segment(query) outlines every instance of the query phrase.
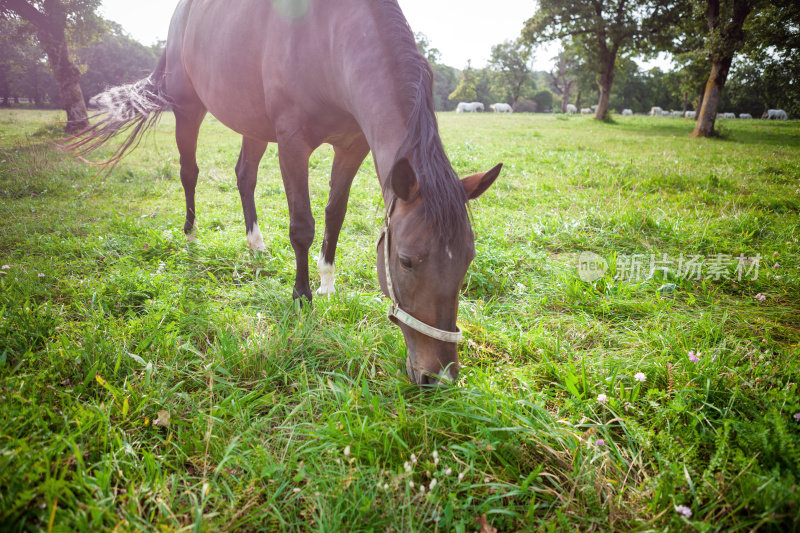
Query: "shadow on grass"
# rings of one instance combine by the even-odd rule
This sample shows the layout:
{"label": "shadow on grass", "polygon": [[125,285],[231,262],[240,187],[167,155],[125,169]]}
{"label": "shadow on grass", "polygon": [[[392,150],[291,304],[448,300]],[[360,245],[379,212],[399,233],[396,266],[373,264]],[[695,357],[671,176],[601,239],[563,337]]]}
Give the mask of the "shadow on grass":
{"label": "shadow on grass", "polygon": [[[713,140],[753,145],[762,145],[800,147],[800,133],[788,123],[774,123],[762,124],[751,122],[733,124],[728,122],[720,123],[718,120],[715,124],[717,134],[713,138]],[[647,121],[623,122],[610,119],[603,122],[611,126],[619,127],[636,134],[649,137],[672,137],[684,136],[688,138],[693,130],[695,122],[684,119],[673,119],[666,117],[661,119],[655,118]],[[663,123],[657,123],[660,119]]]}

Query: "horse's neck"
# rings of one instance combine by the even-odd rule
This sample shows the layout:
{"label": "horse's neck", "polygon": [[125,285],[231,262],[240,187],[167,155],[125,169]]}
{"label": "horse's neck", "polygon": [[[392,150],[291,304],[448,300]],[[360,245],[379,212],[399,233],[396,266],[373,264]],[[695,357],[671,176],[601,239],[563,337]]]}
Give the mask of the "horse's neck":
{"label": "horse's neck", "polygon": [[398,78],[398,74],[390,57],[399,51],[391,48],[384,40],[381,29],[377,23],[367,24],[362,22],[358,27],[358,31],[341,33],[347,37],[340,50],[344,50],[342,79],[345,97],[349,100],[349,107],[365,136],[373,154],[377,172],[382,185],[388,177],[407,132],[409,106],[401,104],[409,99],[409,95],[403,95],[398,92],[408,85]]}
{"label": "horse's neck", "polygon": [[392,80],[391,73],[382,73],[376,72],[361,83],[352,93],[354,115],[366,138],[374,157],[377,172],[382,185],[387,178],[398,154],[399,149],[406,135],[408,119],[407,114],[399,103],[399,99],[396,95]]}

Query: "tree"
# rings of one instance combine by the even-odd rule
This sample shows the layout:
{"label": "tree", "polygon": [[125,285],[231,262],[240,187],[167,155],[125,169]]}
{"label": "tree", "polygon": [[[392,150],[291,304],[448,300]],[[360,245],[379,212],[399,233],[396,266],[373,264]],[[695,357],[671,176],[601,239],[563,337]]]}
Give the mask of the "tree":
{"label": "tree", "polygon": [[415,38],[418,49],[431,65],[434,75],[433,89],[434,93],[434,102],[436,110],[452,110],[455,106],[449,101],[448,97],[456,88],[457,70],[441,63],[441,53],[437,48],[433,47],[428,37],[423,32],[415,32]]}
{"label": "tree", "polygon": [[641,72],[637,63],[629,58],[620,58],[617,63],[615,76],[615,80],[610,99],[609,107],[620,111],[627,108],[635,112],[645,112],[651,108],[650,79],[646,73]]}
{"label": "tree", "polygon": [[703,54],[696,51],[689,51],[691,52],[674,55],[674,59],[679,67],[669,74],[676,79],[674,82],[677,86],[676,90],[681,98],[684,112],[691,105],[695,110],[699,110],[702,104],[705,85],[708,75],[708,63],[707,59]]}
{"label": "tree", "polygon": [[478,77],[470,62],[468,61],[466,68],[461,73],[461,77],[455,90],[451,92],[448,98],[455,101],[473,101],[477,99],[477,95],[476,86],[478,82]]}
{"label": "tree", "polygon": [[[683,18],[679,27],[680,33],[675,42],[675,50],[707,60],[702,100],[696,126],[691,137],[713,137],[716,116],[724,97],[723,91],[735,61],[749,62],[752,68],[739,71],[751,79],[750,84],[763,84],[765,100],[765,107],[769,105],[767,93],[772,93],[776,99],[794,89],[797,95],[797,76],[800,64],[796,58],[800,40],[797,29],[800,24],[800,6],[793,0],[695,0],[690,2],[692,15]],[[787,83],[783,88],[772,84],[775,75]]]}
{"label": "tree", "polygon": [[576,82],[575,72],[577,65],[577,60],[567,49],[563,48],[554,59],[555,65],[549,75],[550,83],[557,94],[561,95],[561,112],[566,114],[566,106],[568,105],[571,92]]}
{"label": "tree", "polygon": [[21,69],[20,37],[19,24],[14,21],[0,19],[0,97],[2,97],[2,106],[6,107],[10,106],[10,101],[14,88],[14,80],[19,78]]}
{"label": "tree", "polygon": [[456,89],[458,78],[458,73],[455,68],[441,64],[433,64],[432,67],[434,74],[434,101],[436,110],[451,110],[455,108],[455,103],[449,100],[449,95]]}
{"label": "tree", "polygon": [[538,92],[532,97],[532,101],[536,102],[537,111],[542,112],[546,112],[552,109],[553,105],[553,93],[548,90],[543,90]]}
{"label": "tree", "polygon": [[[743,47],[745,40],[744,24],[748,17],[764,0],[703,0],[694,3],[695,14],[703,8],[703,17],[686,17],[686,31],[705,36],[701,48],[711,62],[711,70],[706,82],[701,105],[692,137],[708,137],[714,135],[714,126],[723,88],[727,79],[735,54]],[[702,32],[702,25],[707,27]]]}
{"label": "tree", "polygon": [[506,41],[492,47],[489,65],[492,72],[492,92],[500,96],[499,100],[506,100],[513,108],[525,89],[533,90],[535,87],[528,64],[531,58],[531,49],[530,45],[519,42]]}
{"label": "tree", "polygon": [[800,6],[797,2],[771,1],[749,17],[745,26],[748,37],[742,51],[737,60],[741,66],[737,73],[737,89],[750,92],[760,100],[761,110],[754,107],[751,113],[755,114],[756,110],[760,114],[770,108],[784,109],[792,116],[800,116],[800,52]]}
{"label": "tree", "polygon": [[155,67],[160,55],[159,51],[143,45],[127,36],[119,25],[115,23],[109,23],[110,31],[88,46],[78,50],[77,55],[86,69],[81,78],[81,86],[86,102],[93,96],[103,91],[110,86],[117,86],[136,81],[148,75]]}
{"label": "tree", "polygon": [[570,38],[580,48],[585,59],[597,76],[597,83],[600,92],[595,117],[598,121],[606,118],[614,77],[614,69],[618,55],[642,49],[647,50],[661,43],[671,22],[678,16],[674,1],[665,0],[539,0],[539,9],[525,24],[522,35],[524,41],[533,44],[558,39]]}
{"label": "tree", "polygon": [[89,126],[88,115],[80,85],[80,71],[71,58],[68,43],[68,36],[78,39],[88,39],[98,31],[101,25],[94,11],[100,6],[100,0],[0,0],[0,16],[20,18],[34,27],[40,45],[48,57],[50,68],[58,84],[61,104],[67,115],[66,130],[70,132],[77,132]]}
{"label": "tree", "polygon": [[438,64],[441,59],[441,53],[437,48],[433,47],[428,37],[423,32],[416,32],[414,34],[418,50],[428,61],[431,65]]}

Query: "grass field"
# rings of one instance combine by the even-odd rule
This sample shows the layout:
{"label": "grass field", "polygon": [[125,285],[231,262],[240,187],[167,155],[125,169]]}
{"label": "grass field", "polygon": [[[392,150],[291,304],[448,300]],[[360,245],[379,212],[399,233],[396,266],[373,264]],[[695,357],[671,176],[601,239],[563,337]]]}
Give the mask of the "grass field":
{"label": "grass field", "polygon": [[[463,368],[457,388],[423,392],[406,380],[402,334],[384,317],[388,304],[379,291],[373,263],[383,208],[372,163],[368,159],[356,178],[337,257],[337,294],[300,310],[290,301],[295,268],[274,145],[262,161],[256,202],[268,252],[255,256],[247,250],[234,170],[239,138],[210,118],[200,135],[199,242],[188,246],[181,231],[184,211],[171,116],[165,116],[155,134],[108,176],[53,149],[58,115],[48,112],[0,111],[0,531],[477,531],[482,517],[500,531],[625,531],[629,530],[782,531],[800,530],[800,391],[800,122],[723,121],[721,140],[689,140],[693,122],[672,118],[617,117],[613,123],[550,115],[440,115],[441,134],[456,171],[463,175],[506,163],[497,184],[472,205],[477,254],[465,281],[458,321],[467,338],[459,350]],[[312,254],[318,253],[332,151],[320,148],[311,159],[312,199],[318,234]],[[583,282],[577,257],[588,250],[608,263],[604,277]]]}

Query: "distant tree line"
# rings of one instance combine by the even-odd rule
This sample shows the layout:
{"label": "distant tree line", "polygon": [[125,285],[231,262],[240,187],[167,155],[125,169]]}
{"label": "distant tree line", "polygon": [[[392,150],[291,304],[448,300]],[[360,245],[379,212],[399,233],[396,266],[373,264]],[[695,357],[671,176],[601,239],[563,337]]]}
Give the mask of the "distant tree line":
{"label": "distant tree line", "polygon": [[[442,63],[440,53],[423,34],[417,34],[417,44],[433,67],[436,109],[453,110],[459,101],[506,102],[517,111],[565,111],[567,104],[593,108],[596,119],[605,119],[609,111],[628,108],[641,113],[656,105],[668,110],[697,110],[696,137],[713,135],[714,119],[719,111],[747,112],[758,117],[766,108],[782,108],[792,116],[800,116],[800,4],[795,0],[539,0],[519,39],[493,45],[489,64],[481,69],[468,65],[461,71]],[[67,129],[78,130],[88,124],[85,102],[106,87],[138,80],[152,70],[164,45],[144,46],[127,36],[119,25],[101,19],[96,12],[101,0],[0,0],[0,105],[23,105],[60,107],[67,112]],[[558,39],[564,44],[549,72],[534,72],[530,66],[537,44]],[[642,71],[632,58],[651,57],[662,51],[669,52],[678,64],[674,72]]]}
{"label": "distant tree line", "polygon": [[[795,118],[800,115],[800,3],[788,0],[542,0],[517,41],[494,45],[489,64],[479,70],[468,64],[462,72],[440,64],[438,52],[429,58],[434,66],[438,109],[452,109],[457,101],[506,102],[519,111],[566,111],[568,104],[592,109],[596,119],[605,119],[609,111],[627,109],[646,113],[653,105],[669,110],[698,112],[694,136],[713,136],[717,112],[749,113],[759,117],[767,108],[782,108]],[[564,44],[550,72],[534,72],[528,67],[536,45],[557,39]],[[633,57],[653,57],[660,52],[669,52],[677,65],[673,71],[641,70]],[[426,37],[418,35],[426,48],[432,49]]]}
{"label": "distant tree line", "polygon": [[[757,114],[769,107],[782,107],[795,115],[800,97],[800,59],[800,4],[794,0],[539,0],[533,16],[526,22],[521,38],[522,43],[536,44],[559,39],[565,44],[564,53],[569,56],[577,96],[592,81],[596,86],[597,101],[595,119],[603,120],[614,105],[615,91],[631,109],[652,89],[653,103],[679,95],[679,102],[669,101],[680,110],[692,105],[697,111],[697,123],[692,136],[713,136],[716,115],[726,106]],[[650,56],[662,51],[672,53],[681,67],[667,76],[657,72],[643,75],[625,64],[630,58],[643,55]],[[563,75],[558,84],[563,92],[568,88]],[[620,82],[630,85],[619,92]]]}
{"label": "distant tree line", "polygon": [[[434,90],[437,110],[452,111],[459,101],[480,101],[486,106],[498,102],[508,103],[518,112],[565,112],[568,103],[580,108],[592,107],[595,113],[600,95],[596,71],[587,64],[590,60],[578,46],[566,39],[560,52],[553,59],[551,71],[535,71],[530,67],[533,49],[517,42],[506,42],[493,46],[490,63],[485,68],[475,68],[468,64],[462,71],[443,64],[439,51],[433,48],[425,35],[417,33],[417,41],[420,49],[432,65],[435,77]],[[708,78],[707,61],[695,52],[690,51],[674,55],[675,69],[666,72],[659,68],[643,69],[628,54],[617,58],[614,65],[613,84],[609,92],[608,110],[618,112],[629,108],[635,113],[647,113],[654,106],[676,111],[700,110]],[[782,57],[773,50],[751,47],[737,55],[717,107],[719,112],[747,113],[759,117],[767,108],[782,108],[795,117],[800,116],[800,57]]]}

